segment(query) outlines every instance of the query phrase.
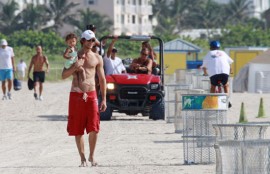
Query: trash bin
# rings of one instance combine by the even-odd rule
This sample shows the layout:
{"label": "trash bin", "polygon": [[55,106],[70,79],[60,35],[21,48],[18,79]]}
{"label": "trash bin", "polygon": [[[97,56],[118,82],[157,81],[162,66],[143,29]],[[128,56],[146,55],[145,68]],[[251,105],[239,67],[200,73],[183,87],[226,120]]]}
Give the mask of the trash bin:
{"label": "trash bin", "polygon": [[215,146],[216,154],[216,173],[219,174],[270,174],[270,161],[269,156],[270,152],[269,150],[270,144],[270,140],[265,139],[266,130],[270,125],[269,123],[261,123],[251,122],[253,123],[233,124],[213,124],[216,134],[216,139],[217,141]]}
{"label": "trash bin", "polygon": [[210,164],[215,162],[215,152],[214,145],[216,141],[215,131],[212,125],[217,124],[226,123],[227,105],[227,96],[224,94],[183,94],[182,97],[182,112],[181,112],[183,120],[183,135],[184,157],[184,164]]}
{"label": "trash bin", "polygon": [[174,123],[175,117],[176,114],[179,113],[179,108],[181,107],[178,107],[179,103],[179,98],[177,98],[176,92],[180,90],[189,90],[191,87],[191,85],[185,84],[180,84],[174,83],[176,84],[166,84],[165,87],[165,114],[166,122],[169,123]]}

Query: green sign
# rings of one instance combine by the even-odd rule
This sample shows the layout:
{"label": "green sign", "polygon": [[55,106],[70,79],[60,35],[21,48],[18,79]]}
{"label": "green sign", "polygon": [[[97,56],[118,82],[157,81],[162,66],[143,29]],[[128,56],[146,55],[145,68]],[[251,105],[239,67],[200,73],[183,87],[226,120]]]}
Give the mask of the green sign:
{"label": "green sign", "polygon": [[227,96],[225,95],[194,95],[190,96],[188,95],[184,95],[186,96],[182,96],[182,110],[227,110]]}

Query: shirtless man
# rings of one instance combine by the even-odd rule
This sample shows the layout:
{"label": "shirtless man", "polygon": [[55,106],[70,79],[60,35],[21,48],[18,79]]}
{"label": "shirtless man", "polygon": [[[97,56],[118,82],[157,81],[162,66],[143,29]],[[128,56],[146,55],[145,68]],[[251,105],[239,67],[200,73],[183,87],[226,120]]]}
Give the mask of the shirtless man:
{"label": "shirtless man", "polygon": [[[50,72],[49,71],[49,65],[48,58],[42,54],[42,48],[41,46],[37,46],[36,49],[37,54],[32,57],[29,67],[28,74],[28,79],[31,77],[29,76],[32,68],[34,65],[33,72],[34,90],[34,96],[36,100],[43,100],[42,94],[43,88],[43,83],[45,80],[45,72],[43,68],[44,64],[46,65],[47,69],[46,68],[46,73]],[[39,95],[38,97],[36,90],[37,92],[37,87],[39,84]]]}
{"label": "shirtless man", "polygon": [[[99,131],[100,121],[99,111],[103,112],[107,109],[106,102],[106,83],[103,66],[103,61],[101,56],[93,52],[92,48],[95,43],[95,34],[91,30],[87,30],[82,33],[80,41],[82,45],[82,49],[78,53],[78,60],[68,69],[64,68],[62,74],[62,78],[65,79],[72,75],[73,77],[69,101],[69,105],[67,131],[69,134],[69,136],[75,136],[76,145],[81,159],[81,163],[80,167],[84,167],[87,166],[85,154],[84,149],[84,141],[83,137],[85,129],[87,134],[89,134],[89,144],[90,154],[88,160],[92,166],[97,166],[97,163],[94,158],[94,154],[97,140],[97,136]],[[95,80],[95,74],[97,73],[100,85],[100,89],[102,97],[102,100],[100,104],[100,108],[98,108],[98,102],[96,93]],[[85,81],[88,83],[83,83],[78,79],[80,79],[80,75],[77,70],[81,67],[84,68],[86,76]],[[78,88],[82,90],[78,92]],[[86,91],[85,93],[82,91]]]}

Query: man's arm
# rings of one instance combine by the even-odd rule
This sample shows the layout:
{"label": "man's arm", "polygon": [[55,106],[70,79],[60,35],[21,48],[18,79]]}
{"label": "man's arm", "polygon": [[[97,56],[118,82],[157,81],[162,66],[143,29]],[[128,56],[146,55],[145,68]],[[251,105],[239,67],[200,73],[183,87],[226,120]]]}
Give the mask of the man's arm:
{"label": "man's arm", "polygon": [[85,60],[83,59],[79,59],[73,64],[72,65],[69,69],[64,68],[62,72],[62,79],[65,79],[72,75],[77,69],[83,65]]}
{"label": "man's arm", "polygon": [[110,44],[109,47],[107,51],[107,57],[109,58],[111,55],[112,50],[117,39],[118,39],[116,35]]}
{"label": "man's arm", "polygon": [[27,77],[30,78],[30,74],[33,64],[33,56],[32,58],[28,69],[28,73]]}
{"label": "man's arm", "polygon": [[207,70],[207,68],[206,67],[202,67],[204,74],[202,75],[207,76],[208,75]]}
{"label": "man's arm", "polygon": [[100,87],[102,98],[102,100],[100,106],[100,111],[103,112],[105,111],[107,107],[106,104],[106,81],[104,73],[103,65],[103,61],[101,56],[97,55],[99,60],[99,63],[96,68],[97,73],[99,80]]}
{"label": "man's arm", "polygon": [[136,70],[139,66],[138,62],[137,64],[137,59],[134,59],[130,65],[130,69],[132,70]]}
{"label": "man's arm", "polygon": [[141,66],[136,69],[139,70],[143,72],[147,72],[147,74],[151,74],[152,72],[152,66],[153,62],[152,59],[148,59],[148,62],[147,66]]}
{"label": "man's arm", "polygon": [[208,76],[207,67],[207,62],[206,58],[207,60],[206,56],[203,60],[203,63],[201,67],[202,68],[204,73],[203,74],[204,76]]}
{"label": "man's arm", "polygon": [[11,55],[11,59],[13,70],[14,71],[16,71],[15,60],[15,56],[13,48],[8,46],[8,48],[10,48]]}
{"label": "man's arm", "polygon": [[49,70],[49,62],[47,57],[45,55],[45,63],[47,68],[46,71],[48,74]]}
{"label": "man's arm", "polygon": [[13,71],[16,71],[15,62],[14,56],[12,56],[11,59],[12,61]]}

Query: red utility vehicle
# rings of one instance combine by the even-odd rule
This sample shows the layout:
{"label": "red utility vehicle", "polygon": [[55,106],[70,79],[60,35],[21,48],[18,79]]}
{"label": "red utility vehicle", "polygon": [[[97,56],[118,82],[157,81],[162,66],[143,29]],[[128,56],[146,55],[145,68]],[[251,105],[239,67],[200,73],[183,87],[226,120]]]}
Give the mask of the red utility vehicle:
{"label": "red utility vehicle", "polygon": [[[100,113],[101,120],[110,120],[113,112],[124,113],[128,115],[136,115],[140,113],[144,116],[149,116],[150,119],[156,120],[160,119],[164,119],[165,110],[164,101],[164,85],[163,50],[163,42],[160,38],[153,36],[118,36],[118,41],[123,39],[127,42],[134,41],[140,42],[137,44],[141,44],[140,40],[141,41],[145,41],[156,40],[159,45],[159,54],[158,52],[159,62],[158,60],[159,68],[157,74],[138,74],[130,72],[128,64],[126,67],[128,73],[124,74],[120,74],[110,75],[106,76],[107,88],[107,93],[106,97],[107,103],[107,108],[105,112]],[[105,39],[114,39],[110,36],[105,36],[100,39],[100,42]],[[102,51],[102,45],[100,49]]]}

